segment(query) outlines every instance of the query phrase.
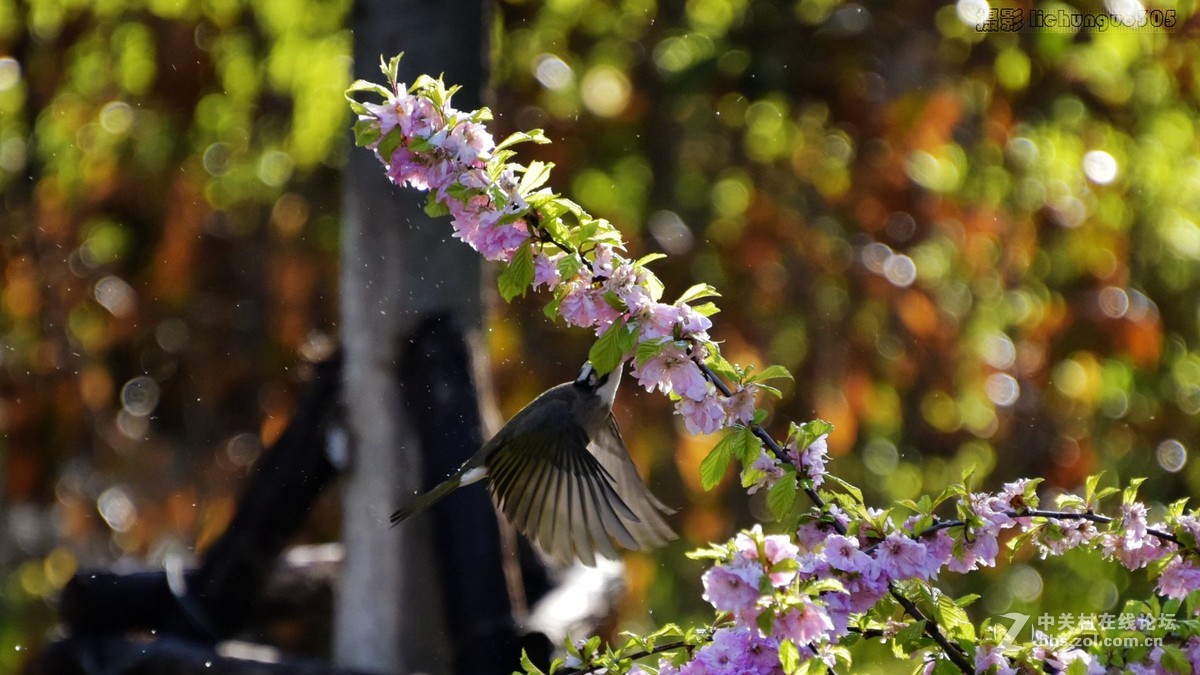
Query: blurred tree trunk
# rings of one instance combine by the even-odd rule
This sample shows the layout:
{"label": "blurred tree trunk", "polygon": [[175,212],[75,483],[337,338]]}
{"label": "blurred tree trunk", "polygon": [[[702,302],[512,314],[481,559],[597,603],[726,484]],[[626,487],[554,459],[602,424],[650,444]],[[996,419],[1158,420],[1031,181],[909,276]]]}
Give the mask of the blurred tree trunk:
{"label": "blurred tree trunk", "polygon": [[[504,584],[495,514],[483,490],[466,490],[441,505],[432,516],[421,516],[390,530],[387,516],[403,501],[446,475],[479,447],[482,438],[472,375],[470,346],[480,324],[480,261],[473,251],[450,237],[449,223],[430,220],[422,211],[423,194],[389,185],[377,160],[367,151],[353,151],[345,173],[341,289],[347,419],[351,441],[351,464],[343,489],[345,562],[335,607],[335,659],[340,666],[391,672],[510,672],[516,663],[496,663],[495,649],[512,643],[511,611]],[[379,60],[404,50],[400,80],[411,83],[418,73],[445,74],[447,82],[464,85],[455,102],[460,109],[478,107],[485,78],[485,0],[433,3],[416,0],[361,0],[353,14],[355,77],[380,81]]]}

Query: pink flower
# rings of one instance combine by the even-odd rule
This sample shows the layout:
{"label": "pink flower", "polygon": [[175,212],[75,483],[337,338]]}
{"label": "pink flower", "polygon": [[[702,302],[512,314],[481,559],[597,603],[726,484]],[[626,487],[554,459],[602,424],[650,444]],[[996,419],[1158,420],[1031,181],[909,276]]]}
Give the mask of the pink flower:
{"label": "pink flower", "polygon": [[[773,535],[763,536],[761,525],[757,524],[751,529],[749,534],[745,532],[739,533],[734,540],[734,544],[738,552],[739,556],[751,560],[759,560],[758,538],[762,540],[762,547],[765,558],[760,564],[764,563],[769,570],[785,560],[796,560],[800,549],[785,535]],[[795,571],[783,571],[769,573],[772,585],[776,587],[785,586],[795,578]]]}
{"label": "pink flower", "polygon": [[487,157],[495,146],[494,140],[483,125],[467,121],[463,121],[456,125],[449,133],[444,149],[450,153],[451,157],[461,164],[472,166],[482,166]]}
{"label": "pink flower", "polygon": [[580,277],[568,282],[566,293],[559,306],[559,314],[568,324],[583,327],[601,329],[605,328],[618,318],[619,313],[605,301],[601,291]]}
{"label": "pink flower", "polygon": [[861,573],[867,573],[870,569],[872,562],[871,557],[861,551],[857,539],[850,538],[839,534],[833,534],[827,538],[825,548],[825,556],[831,567],[844,572]]}
{"label": "pink flower", "polygon": [[1168,598],[1183,599],[1191,592],[1200,589],[1200,569],[1196,568],[1190,560],[1186,560],[1181,557],[1176,557],[1168,563],[1157,580],[1158,593]]}
{"label": "pink flower", "polygon": [[398,123],[401,129],[401,133],[407,138],[420,137],[426,139],[435,134],[444,124],[443,117],[431,101],[421,96],[404,94],[398,97],[396,104]]}
{"label": "pink flower", "polygon": [[947,564],[948,569],[957,573],[965,573],[983,566],[994,566],[996,557],[999,551],[998,537],[987,530],[973,530],[971,534],[972,539],[964,543],[961,557],[952,555]]}
{"label": "pink flower", "polygon": [[894,532],[886,537],[876,550],[875,557],[875,575],[890,580],[901,580],[917,578],[927,579],[934,575],[939,566],[938,562],[931,557],[926,546],[901,533]]}
{"label": "pink flower", "polygon": [[763,576],[762,565],[743,559],[738,559],[729,565],[718,565],[711,568],[703,575],[702,580],[705,590],[702,597],[718,610],[742,613],[753,610],[760,596],[759,584]]}
{"label": "pink flower", "polygon": [[834,625],[825,609],[812,602],[807,602],[799,607],[790,609],[776,619],[773,630],[774,637],[785,639],[790,639],[799,645],[804,645],[812,642],[833,631]]}
{"label": "pink flower", "polygon": [[[671,305],[659,302],[649,302],[644,304],[636,314],[636,319],[641,327],[643,339],[669,338],[674,339],[677,331],[680,338],[708,339],[707,331],[712,325],[711,320],[688,305]],[[629,305],[631,312],[636,309],[633,305]]]}
{"label": "pink flower", "polygon": [[720,628],[713,635],[712,641],[697,651],[694,659],[679,671],[680,675],[750,675],[783,673],[778,658],[778,641],[762,637],[755,631],[745,627]]}
{"label": "pink flower", "polygon": [[764,488],[768,489],[776,484],[784,474],[781,460],[768,452],[760,446],[758,455],[754,461],[743,474],[743,481],[747,480],[747,476],[753,477],[754,482],[746,487],[748,494],[754,494]]}
{"label": "pink flower", "polygon": [[1045,662],[1057,672],[1066,672],[1072,664],[1078,662],[1085,666],[1087,675],[1102,675],[1107,671],[1096,657],[1080,649],[1076,648],[1068,650],[1058,654],[1047,653],[1044,657]]}
{"label": "pink flower", "polygon": [[427,189],[428,185],[427,180],[428,169],[420,160],[418,156],[410,152],[404,145],[396,148],[389,158],[381,158],[387,166],[387,175],[390,181],[399,186],[407,185],[419,189]]}
{"label": "pink flower", "polygon": [[659,390],[665,393],[673,392],[684,398],[701,401],[708,395],[708,384],[698,366],[677,343],[667,344],[659,354],[641,364],[634,367],[632,373],[648,391]]}
{"label": "pink flower", "polygon": [[[1106,556],[1116,558],[1128,569],[1133,570],[1141,568],[1174,550],[1174,546],[1164,547],[1158,539],[1145,533],[1146,527],[1143,523],[1141,527],[1136,526],[1126,529],[1122,534],[1104,534],[1101,538],[1102,548]],[[1143,533],[1142,537],[1137,536],[1139,531]]]}
{"label": "pink flower", "polygon": [[613,272],[611,277],[603,283],[607,290],[615,294],[622,302],[631,318],[640,324],[640,320],[636,318],[654,303],[649,292],[645,286],[645,275],[643,271],[626,262],[617,267]]}
{"label": "pink flower", "polygon": [[975,652],[975,673],[993,675],[1015,675],[1018,671],[1011,666],[999,647],[988,648],[982,645],[978,645]]}
{"label": "pink flower", "polygon": [[548,256],[543,252],[539,252],[536,256],[534,261],[535,267],[535,277],[533,287],[535,291],[544,286],[552,288],[558,285],[561,280],[561,275],[557,266],[558,261],[566,255],[560,252],[552,256]]}
{"label": "pink flower", "polygon": [[610,244],[598,244],[595,248],[594,252],[592,269],[594,275],[607,278],[613,276],[614,266],[614,247]]}
{"label": "pink flower", "polygon": [[1077,547],[1089,544],[1100,535],[1093,522],[1081,520],[1059,520],[1046,523],[1036,541],[1042,559],[1046,559],[1050,555],[1062,555],[1067,551]]}
{"label": "pink flower", "polygon": [[803,450],[798,452],[794,441],[788,444],[787,449],[789,456],[796,465],[803,470],[805,475],[812,481],[814,487],[818,488],[823,484],[826,464],[828,459],[827,435],[822,435]]}
{"label": "pink flower", "polygon": [[748,425],[753,419],[756,405],[756,400],[759,389],[756,385],[751,384],[740,388],[724,401],[727,413],[731,421]]}
{"label": "pink flower", "polygon": [[680,400],[677,404],[677,411],[683,417],[686,429],[692,434],[712,434],[725,426],[726,418],[725,410],[715,393],[710,391],[702,400],[698,401],[686,398]]}

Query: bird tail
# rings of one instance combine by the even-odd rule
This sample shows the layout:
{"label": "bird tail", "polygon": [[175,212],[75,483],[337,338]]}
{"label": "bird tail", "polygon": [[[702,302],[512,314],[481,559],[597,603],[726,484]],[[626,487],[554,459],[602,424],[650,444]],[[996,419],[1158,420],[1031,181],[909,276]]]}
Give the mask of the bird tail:
{"label": "bird tail", "polygon": [[394,512],[390,517],[390,522],[393,527],[409,517],[426,509],[442,499],[461,486],[462,482],[461,472],[452,476],[427,492],[419,496],[411,503]]}

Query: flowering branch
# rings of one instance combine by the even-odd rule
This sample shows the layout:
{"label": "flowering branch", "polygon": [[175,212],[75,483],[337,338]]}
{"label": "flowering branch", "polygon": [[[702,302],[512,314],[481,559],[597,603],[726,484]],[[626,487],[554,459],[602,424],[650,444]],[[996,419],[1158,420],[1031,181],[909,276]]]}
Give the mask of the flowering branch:
{"label": "flowering branch", "polygon": [[[1039,663],[1062,670],[1072,663],[1103,666],[1098,656],[1078,650],[1016,649],[985,622],[982,638],[962,609],[972,598],[950,599],[931,584],[944,571],[964,573],[995,564],[1001,531],[1017,528],[1009,547],[1032,541],[1044,557],[1078,547],[1094,550],[1130,569],[1149,568],[1170,611],[1200,587],[1200,516],[1172,503],[1163,523],[1147,523],[1148,508],[1136,500],[1138,480],[1123,490],[1098,488],[1099,477],[1088,478],[1083,495],[1060,495],[1057,511],[1038,510],[1036,479],[1010,482],[998,494],[972,493],[963,485],[950,486],[940,497],[899,503],[914,514],[897,524],[899,514],[866,507],[860,490],[826,471],[828,422],[790,423],[784,444],[778,442],[761,426],[768,413],[756,405],[759,394],[782,395],[768,382],[793,376],[779,365],[756,370],[727,362],[709,334],[717,290],[697,283],[672,302],[663,302],[664,285],[647,266],[662,254],[626,259],[623,237],[611,224],[545,187],[552,165],[536,161],[521,166],[510,148],[521,142],[548,143],[541,131],[517,132],[497,144],[483,124],[492,118],[489,110],[458,111],[449,104],[455,88],[423,75],[410,87],[397,82],[398,57],[382,64],[388,87],[357,81],[346,93],[357,116],[355,142],[375,152],[393,183],[426,191],[426,213],[449,216],[454,234],[486,258],[506,265],[496,281],[504,301],[544,288],[552,295],[545,316],[595,332],[588,358],[602,374],[632,362],[631,374],[641,386],[670,396],[689,433],[726,432],[700,464],[701,485],[709,490],[723,479],[735,458],[741,465],[741,483],[750,493],[765,490],[767,507],[788,535],[765,535],[757,525],[726,544],[690,554],[714,563],[704,574],[705,600],[733,619],[708,631],[693,629],[668,642],[651,644],[674,630],[630,640],[629,650],[600,650],[598,637],[567,650],[577,662],[567,666],[634,673],[633,660],[687,647],[676,659],[659,663],[658,675],[727,671],[734,662],[746,672],[795,672],[849,666],[846,644],[864,635],[881,634],[908,652],[936,646],[942,653],[926,666],[973,673]],[[1185,657],[1168,650],[1145,657],[1154,665],[1200,664],[1200,621],[1188,627]],[[1120,518],[1096,515],[1101,499],[1122,491]],[[1103,663],[1131,663],[1145,655],[1120,653]],[[934,514],[942,504],[954,507],[956,517],[947,521]],[[366,92],[382,98],[382,103],[361,103],[352,96]],[[816,508],[805,512],[797,502],[802,491]],[[912,624],[896,621],[897,608],[912,618]]]}

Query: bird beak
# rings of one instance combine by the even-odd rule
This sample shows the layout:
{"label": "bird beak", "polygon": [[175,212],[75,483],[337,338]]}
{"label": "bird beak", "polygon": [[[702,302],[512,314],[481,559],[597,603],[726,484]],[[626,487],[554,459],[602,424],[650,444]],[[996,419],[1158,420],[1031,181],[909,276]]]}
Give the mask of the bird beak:
{"label": "bird beak", "polygon": [[612,408],[617,390],[623,373],[624,363],[620,363],[613,371],[609,373],[606,380],[597,391],[597,394],[608,408]]}

